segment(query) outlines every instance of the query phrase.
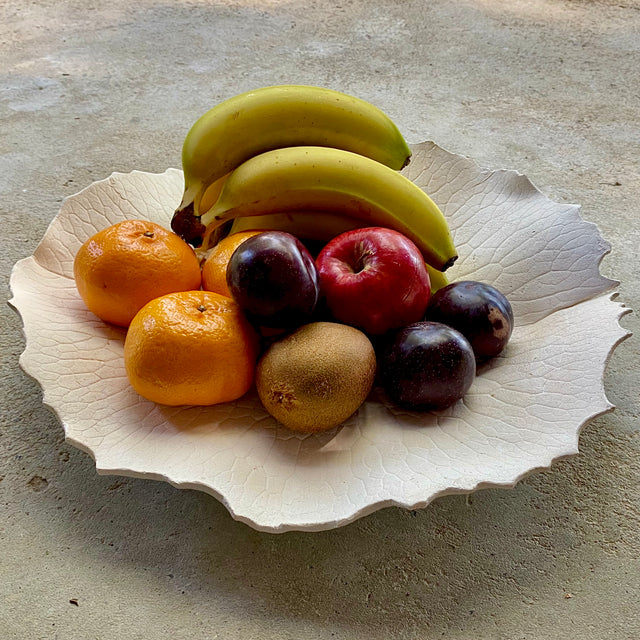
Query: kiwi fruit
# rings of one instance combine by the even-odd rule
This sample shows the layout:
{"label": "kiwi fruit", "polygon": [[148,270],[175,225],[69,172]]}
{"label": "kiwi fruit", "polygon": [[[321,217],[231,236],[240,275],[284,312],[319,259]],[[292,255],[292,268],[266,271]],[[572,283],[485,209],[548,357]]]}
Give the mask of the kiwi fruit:
{"label": "kiwi fruit", "polygon": [[373,385],[376,369],[376,359],[374,349],[368,337],[358,329],[346,325],[330,322],[314,322],[302,326],[292,333],[272,344],[258,362],[256,373],[256,387],[260,398],[266,410],[277,420],[292,430],[308,433],[324,431],[339,425],[352,415],[365,400]]}

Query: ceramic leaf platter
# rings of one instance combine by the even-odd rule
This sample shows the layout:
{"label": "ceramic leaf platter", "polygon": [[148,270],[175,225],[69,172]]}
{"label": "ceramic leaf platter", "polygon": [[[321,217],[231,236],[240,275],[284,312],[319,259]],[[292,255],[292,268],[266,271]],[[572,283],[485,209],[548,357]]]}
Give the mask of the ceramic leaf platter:
{"label": "ceramic leaf platter", "polygon": [[517,171],[483,171],[472,161],[427,142],[413,145],[413,160],[403,172],[433,198],[447,217],[460,257],[448,274],[451,280],[471,279],[490,283],[506,295],[514,309],[515,327],[511,341],[502,355],[481,368],[467,396],[450,408],[439,412],[413,412],[395,408],[375,391],[355,415],[338,428],[316,435],[299,435],[277,424],[263,409],[254,391],[235,402],[209,407],[165,407],[144,400],[128,385],[123,362],[124,330],[106,324],[87,311],[75,289],[72,260],[81,244],[97,231],[124,219],[145,218],[169,227],[171,217],[182,197],[182,171],[116,173],[67,198],[33,255],[16,264],[11,277],[12,305],[22,317],[26,346],[19,363],[41,384],[45,400],[63,424],[67,441],[93,456],[98,473],[158,479],[178,487],[205,491],[223,502],[234,518],[262,531],[321,530],[338,527],[388,505],[422,509],[438,496],[489,487],[511,487],[533,470],[548,467],[554,460],[577,453],[580,428],[590,419],[611,409],[603,388],[603,376],[610,353],[628,334],[618,321],[629,310],[614,299],[616,282],[601,276],[598,265],[609,248],[594,225],[581,219],[578,206],[551,202]]}

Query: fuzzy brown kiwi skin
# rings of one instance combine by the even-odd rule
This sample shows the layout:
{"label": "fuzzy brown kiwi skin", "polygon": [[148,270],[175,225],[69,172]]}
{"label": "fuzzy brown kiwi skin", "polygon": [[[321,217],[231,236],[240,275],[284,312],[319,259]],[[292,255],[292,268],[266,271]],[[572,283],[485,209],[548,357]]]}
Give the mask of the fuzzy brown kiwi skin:
{"label": "fuzzy brown kiwi skin", "polygon": [[350,417],[366,399],[373,385],[376,369],[376,359],[373,347],[366,335],[357,329],[342,324],[327,322],[315,322],[303,326],[288,336],[272,344],[259,361],[256,372],[256,385],[259,396],[266,410],[277,420],[289,428],[298,432],[311,433],[323,431],[336,427]]}

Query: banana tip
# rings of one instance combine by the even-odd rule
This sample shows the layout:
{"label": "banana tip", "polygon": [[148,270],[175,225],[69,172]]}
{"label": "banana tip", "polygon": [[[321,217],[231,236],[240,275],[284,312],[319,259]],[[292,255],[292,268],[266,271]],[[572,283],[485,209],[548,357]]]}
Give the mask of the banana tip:
{"label": "banana tip", "polygon": [[441,272],[445,272],[448,269],[455,263],[458,258],[457,254],[453,256],[446,262],[444,264],[440,270]]}

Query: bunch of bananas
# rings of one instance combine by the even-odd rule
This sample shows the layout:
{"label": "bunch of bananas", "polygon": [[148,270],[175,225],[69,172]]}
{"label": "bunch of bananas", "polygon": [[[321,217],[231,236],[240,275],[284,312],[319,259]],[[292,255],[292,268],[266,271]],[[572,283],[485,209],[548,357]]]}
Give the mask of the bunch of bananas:
{"label": "bunch of bananas", "polygon": [[192,245],[208,249],[221,237],[222,230],[277,229],[302,237],[326,241],[346,230],[364,226],[382,226],[392,228],[406,235],[418,246],[431,270],[444,271],[458,258],[446,220],[436,204],[418,187],[399,172],[410,161],[411,151],[398,129],[388,116],[366,101],[332,90],[309,86],[283,85],[263,88],[238,95],[219,104],[206,113],[193,125],[184,142],[182,159],[185,181],[183,200],[172,218],[171,228]]}

